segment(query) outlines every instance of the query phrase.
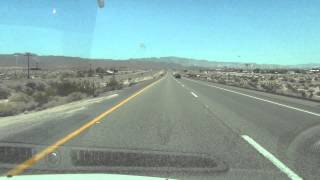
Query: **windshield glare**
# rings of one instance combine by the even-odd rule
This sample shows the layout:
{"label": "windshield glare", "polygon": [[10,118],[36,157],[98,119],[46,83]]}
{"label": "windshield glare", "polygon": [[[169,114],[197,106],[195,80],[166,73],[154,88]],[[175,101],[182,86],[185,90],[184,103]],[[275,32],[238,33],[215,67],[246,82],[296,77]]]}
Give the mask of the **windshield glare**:
{"label": "windshield glare", "polygon": [[320,123],[320,79],[319,30],[320,3],[316,0],[302,1],[270,1],[198,0],[152,0],[83,0],[54,1],[34,0],[27,1],[11,0],[0,2],[0,169],[3,176],[72,174],[111,174],[179,179],[239,179],[319,179]]}

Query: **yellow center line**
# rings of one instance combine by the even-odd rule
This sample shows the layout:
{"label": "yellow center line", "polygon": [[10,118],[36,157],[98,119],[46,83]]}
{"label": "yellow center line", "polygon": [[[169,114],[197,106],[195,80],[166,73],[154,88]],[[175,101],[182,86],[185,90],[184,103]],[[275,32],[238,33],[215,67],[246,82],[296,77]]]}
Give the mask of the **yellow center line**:
{"label": "yellow center line", "polygon": [[4,175],[9,176],[15,176],[20,174],[24,172],[24,171],[32,166],[39,161],[44,158],[49,154],[53,152],[59,148],[59,147],[77,136],[81,133],[89,128],[94,125],[95,125],[96,122],[100,121],[109,114],[125,104],[129,101],[143,92],[158,82],[160,81],[158,80],[143,88],[137,92],[130,96],[111,108],[104,112],[99,115],[82,126],[76,130],[69,134],[64,137],[53,144],[49,146],[40,152],[36,154],[29,159],[18,165],[9,171]]}

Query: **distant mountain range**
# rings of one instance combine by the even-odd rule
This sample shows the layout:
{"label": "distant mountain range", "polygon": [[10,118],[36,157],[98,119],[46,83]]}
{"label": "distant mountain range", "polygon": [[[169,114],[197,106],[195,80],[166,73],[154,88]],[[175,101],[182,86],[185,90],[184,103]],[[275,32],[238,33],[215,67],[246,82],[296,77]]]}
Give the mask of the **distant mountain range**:
{"label": "distant mountain range", "polygon": [[156,58],[155,61],[165,62],[170,63],[174,63],[179,64],[185,67],[201,67],[218,68],[222,68],[226,67],[231,68],[265,68],[269,69],[280,68],[304,68],[308,69],[313,68],[318,68],[320,67],[320,63],[301,64],[295,65],[287,65],[267,64],[248,63],[232,62],[225,62],[202,60],[191,59],[187,58],[171,57],[162,57],[160,58]]}
{"label": "distant mountain range", "polygon": [[294,69],[299,68],[303,69],[320,68],[320,63],[301,64],[295,65],[287,65],[267,64],[248,63],[234,62],[228,62],[216,61],[200,60],[187,58],[173,57],[162,57],[158,58],[147,58],[145,59],[148,60],[152,59],[152,61],[158,62],[162,62],[178,64],[184,67],[198,67],[219,68],[226,68],[224,67],[233,68],[260,68],[264,69],[264,68],[268,69],[283,68],[290,68]]}
{"label": "distant mountain range", "polygon": [[[90,67],[95,68],[99,67],[108,68],[119,68],[142,69],[159,69],[174,68],[179,69],[183,68],[181,65],[172,63],[143,59],[116,60],[108,59],[91,59],[75,57],[57,56],[36,56],[31,58],[30,63],[30,67],[34,67],[38,66],[39,68],[46,69],[58,69],[56,68],[63,69],[89,69]],[[17,57],[13,55],[0,55],[0,67],[4,68],[7,67],[25,67],[27,63],[26,57],[22,56]]]}
{"label": "distant mountain range", "polygon": [[[266,68],[270,69],[277,68],[304,68],[308,69],[320,67],[320,63],[316,64],[285,65],[265,64],[248,63],[230,62],[222,62],[203,60],[192,59],[188,58],[174,57],[162,57],[158,58],[154,57],[148,58],[139,58],[124,60],[102,59],[91,59],[75,57],[57,56],[35,56],[37,57],[32,57],[30,61],[31,67],[34,67],[38,65],[38,67],[46,69],[53,69],[57,68],[66,69],[87,69],[91,66],[96,67],[122,68],[143,69],[161,69],[166,68],[181,69],[189,67],[218,68],[222,68],[226,67],[231,68]],[[25,67],[26,63],[26,57],[22,56],[17,57],[13,55],[0,55],[0,67]]]}

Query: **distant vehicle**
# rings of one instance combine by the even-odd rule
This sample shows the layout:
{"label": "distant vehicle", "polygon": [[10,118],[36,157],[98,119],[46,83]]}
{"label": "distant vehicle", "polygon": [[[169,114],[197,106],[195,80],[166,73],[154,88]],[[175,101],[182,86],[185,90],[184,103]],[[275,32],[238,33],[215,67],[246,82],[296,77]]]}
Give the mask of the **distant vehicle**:
{"label": "distant vehicle", "polygon": [[179,74],[174,74],[174,77],[178,79],[181,79],[181,75]]}

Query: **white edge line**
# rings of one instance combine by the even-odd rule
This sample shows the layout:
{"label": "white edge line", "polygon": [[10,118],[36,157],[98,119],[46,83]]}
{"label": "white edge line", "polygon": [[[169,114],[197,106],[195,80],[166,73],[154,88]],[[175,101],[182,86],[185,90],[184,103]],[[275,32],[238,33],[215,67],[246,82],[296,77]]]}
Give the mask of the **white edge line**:
{"label": "white edge line", "polygon": [[73,109],[66,112],[64,112],[62,113],[69,114],[79,111],[86,109],[85,107],[81,107],[79,108]]}
{"label": "white edge line", "polygon": [[198,97],[194,92],[190,92],[193,96],[197,98]]}
{"label": "white edge line", "polygon": [[222,90],[237,94],[251,98],[262,101],[266,102],[280,106],[284,107],[298,111],[306,113],[320,117],[320,114],[309,111],[302,109],[298,108],[283,104],[279,103],[264,99],[253,96],[246,94],[231,90],[223,88],[216,86],[203,83],[200,83],[194,80],[188,79],[188,80],[196,82],[196,83],[205,85]]}
{"label": "white edge line", "polygon": [[302,180],[302,178],[289,168],[283,163],[279,160],[273,155],[265,149],[250,137],[247,135],[242,135],[241,137],[252,146],[261,154],[267,159],[273,163],[276,167],[284,173],[287,174],[290,179],[295,180]]}
{"label": "white edge line", "polygon": [[114,98],[120,95],[118,94],[111,94],[113,95],[103,96],[98,98],[94,98],[87,101],[86,100],[87,105],[89,103],[95,103],[100,102],[104,100]]}
{"label": "white edge line", "polygon": [[[100,102],[104,100],[114,98],[120,95],[118,94],[114,94],[107,96],[103,98],[97,99],[92,99],[88,101],[89,104],[94,103]],[[87,109],[84,107],[79,107],[81,108],[72,109],[68,111],[62,113],[70,114],[81,110]]]}
{"label": "white edge line", "polygon": [[113,94],[108,96],[105,98],[107,99],[113,98],[119,96],[119,94]]}

